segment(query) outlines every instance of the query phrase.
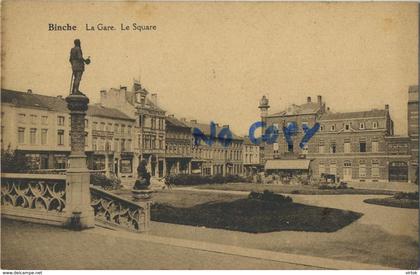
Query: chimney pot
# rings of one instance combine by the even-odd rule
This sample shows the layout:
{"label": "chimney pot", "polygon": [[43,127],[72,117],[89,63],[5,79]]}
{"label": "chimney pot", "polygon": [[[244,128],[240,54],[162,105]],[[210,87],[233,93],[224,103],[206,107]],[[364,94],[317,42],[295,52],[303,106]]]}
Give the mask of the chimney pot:
{"label": "chimney pot", "polygon": [[389,104],[385,104],[385,109],[388,110],[389,110]]}
{"label": "chimney pot", "polygon": [[27,92],[28,94],[32,94],[32,89],[28,89]]}
{"label": "chimney pot", "polygon": [[197,124],[197,120],[190,120],[191,123]]}

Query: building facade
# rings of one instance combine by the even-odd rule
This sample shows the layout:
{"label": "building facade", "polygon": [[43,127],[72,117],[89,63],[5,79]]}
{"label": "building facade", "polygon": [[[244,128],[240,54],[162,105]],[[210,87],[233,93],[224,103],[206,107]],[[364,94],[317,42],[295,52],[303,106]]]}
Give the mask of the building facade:
{"label": "building facade", "polygon": [[[394,136],[393,122],[390,116],[388,104],[382,109],[376,109],[360,112],[349,112],[343,113],[331,112],[319,95],[315,104],[309,96],[306,103],[301,105],[292,105],[282,112],[268,114],[268,99],[261,100],[259,108],[261,109],[261,120],[267,123],[265,127],[275,126],[279,131],[278,142],[271,144],[264,144],[264,160],[266,167],[281,174],[285,173],[290,175],[306,173],[313,178],[321,178],[325,175],[333,175],[345,181],[356,182],[387,182],[391,181],[406,182],[413,182],[413,173],[408,171],[411,156],[409,138],[402,136]],[[304,127],[310,128],[319,127],[315,134],[305,143],[301,143],[305,134]],[[290,135],[288,142],[285,133],[290,124],[295,124],[296,126]],[[292,162],[296,167],[290,167]]]}
{"label": "building facade", "polygon": [[[54,97],[35,94],[31,91],[23,92],[2,89],[1,95],[2,103],[2,148],[15,150],[20,154],[25,155],[30,162],[32,169],[44,169],[65,170],[67,166],[67,158],[70,153],[70,117],[65,100],[61,97]],[[122,177],[133,177],[132,157],[133,153],[132,142],[135,136],[133,134],[134,120],[118,110],[94,104],[89,106],[86,117],[85,142],[88,168],[106,173],[115,173]]]}
{"label": "building facade", "polygon": [[157,94],[152,93],[149,97],[149,93],[138,81],[134,81],[132,90],[130,92],[126,87],[122,86],[119,88],[112,88],[107,91],[102,89],[100,99],[101,105],[108,107],[117,109],[130,117],[135,119],[135,132],[136,138],[134,144],[134,167],[138,166],[140,160],[144,159],[148,160],[152,176],[161,177],[166,174],[165,149],[165,111],[158,107],[157,100]]}
{"label": "building facade", "polygon": [[242,174],[243,168],[243,138],[236,135],[232,132],[232,141],[230,145],[226,146],[217,138],[217,134],[224,128],[229,128],[229,125],[225,125],[221,126],[216,123],[215,128],[216,135],[212,138],[210,124],[200,123],[196,120],[192,120],[186,123],[191,129],[193,132],[194,128],[200,129],[207,138],[212,140],[211,141],[210,145],[200,139],[199,145],[195,145],[193,133],[191,133],[192,145],[192,150],[191,171],[193,174],[210,175],[238,175]]}
{"label": "building facade", "polygon": [[165,147],[166,175],[187,174],[191,174],[192,146],[191,132],[191,128],[182,121],[177,119],[174,115],[170,115],[166,117],[166,143]]}
{"label": "building facade", "polygon": [[410,173],[416,182],[418,183],[419,163],[419,86],[410,86],[408,93],[408,104],[407,108],[408,114],[407,113],[408,121],[408,134],[410,142],[411,158],[411,162],[409,167]]}
{"label": "building facade", "polygon": [[243,149],[243,174],[247,176],[249,176],[255,174],[261,170],[262,166],[260,156],[260,145],[255,144],[250,140],[248,136],[244,136]]}

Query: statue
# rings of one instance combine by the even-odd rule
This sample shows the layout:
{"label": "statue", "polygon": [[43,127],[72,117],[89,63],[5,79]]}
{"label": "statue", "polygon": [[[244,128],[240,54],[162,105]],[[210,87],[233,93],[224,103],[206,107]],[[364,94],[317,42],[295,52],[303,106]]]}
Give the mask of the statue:
{"label": "statue", "polygon": [[147,169],[147,160],[142,160],[139,165],[137,169],[138,177],[136,181],[135,182],[133,189],[138,190],[146,189],[148,188],[150,184],[150,180],[151,176]]}
{"label": "statue", "polygon": [[71,92],[72,95],[85,95],[79,91],[79,87],[80,83],[84,70],[84,65],[86,64],[90,64],[90,56],[86,59],[83,58],[83,55],[81,47],[81,43],[79,39],[75,39],[74,42],[74,46],[71,50],[70,54],[70,58],[69,60],[71,64],[72,68]]}

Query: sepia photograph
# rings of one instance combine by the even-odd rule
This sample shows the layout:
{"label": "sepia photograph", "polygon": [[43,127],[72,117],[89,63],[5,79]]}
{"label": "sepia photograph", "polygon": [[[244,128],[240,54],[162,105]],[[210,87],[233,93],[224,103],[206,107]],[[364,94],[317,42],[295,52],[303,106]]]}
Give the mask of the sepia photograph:
{"label": "sepia photograph", "polygon": [[4,0],[1,6],[1,274],[59,274],[65,270],[94,271],[179,270],[255,270],[300,271],[304,274],[325,270],[377,271],[404,270],[402,274],[417,274],[419,259],[419,5],[415,2],[357,2],[169,1],[100,1]]}

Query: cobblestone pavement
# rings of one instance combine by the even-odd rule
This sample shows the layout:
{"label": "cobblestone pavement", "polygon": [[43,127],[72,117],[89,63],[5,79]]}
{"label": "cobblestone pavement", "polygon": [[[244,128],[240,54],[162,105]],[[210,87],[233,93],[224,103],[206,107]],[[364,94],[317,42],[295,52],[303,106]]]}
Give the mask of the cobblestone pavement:
{"label": "cobblestone pavement", "polygon": [[305,266],[224,254],[147,242],[125,238],[123,230],[120,237],[95,234],[95,229],[78,232],[56,227],[13,221],[2,219],[1,244],[1,269],[8,269],[314,269]]}

